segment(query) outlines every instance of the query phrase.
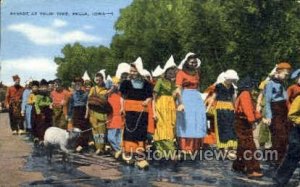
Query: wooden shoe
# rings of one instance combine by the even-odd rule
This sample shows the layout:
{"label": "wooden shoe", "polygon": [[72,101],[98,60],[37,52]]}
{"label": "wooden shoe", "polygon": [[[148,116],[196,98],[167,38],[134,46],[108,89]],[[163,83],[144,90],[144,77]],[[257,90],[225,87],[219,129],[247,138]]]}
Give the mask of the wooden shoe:
{"label": "wooden shoe", "polygon": [[19,130],[18,133],[20,135],[26,134],[27,133],[23,130]]}
{"label": "wooden shoe", "polygon": [[260,172],[254,172],[252,173],[247,175],[248,178],[258,178],[263,177],[263,174]]}
{"label": "wooden shoe", "polygon": [[77,151],[78,153],[82,151],[83,147],[82,146],[78,146],[76,149],[76,153]]}
{"label": "wooden shoe", "polygon": [[99,155],[104,152],[100,149],[97,149],[95,152],[96,155]]}
{"label": "wooden shoe", "polygon": [[232,152],[228,152],[227,154],[227,158],[230,160],[236,160],[237,159],[237,155],[236,154]]}
{"label": "wooden shoe", "polygon": [[136,166],[140,169],[147,169],[149,167],[149,163],[145,160],[140,160],[142,161],[136,161]]}
{"label": "wooden shoe", "polygon": [[122,151],[118,151],[114,153],[114,158],[116,159],[120,158],[121,154],[122,156]]}

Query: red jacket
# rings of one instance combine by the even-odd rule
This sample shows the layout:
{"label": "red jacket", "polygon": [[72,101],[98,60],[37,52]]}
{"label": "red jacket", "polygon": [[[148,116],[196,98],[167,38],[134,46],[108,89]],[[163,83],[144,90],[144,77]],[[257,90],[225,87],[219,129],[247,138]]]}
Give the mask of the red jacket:
{"label": "red jacket", "polygon": [[113,93],[108,97],[108,101],[111,105],[113,109],[113,113],[108,116],[108,119],[109,123],[107,124],[107,128],[112,129],[118,129],[123,128],[124,124],[124,119],[121,115],[120,113],[121,107],[121,97],[120,93]]}
{"label": "red jacket", "polygon": [[238,97],[236,100],[235,105],[235,113],[240,116],[245,116],[250,124],[261,118],[261,114],[260,113],[256,111],[254,106],[252,97],[249,91],[242,91],[242,92]]}
{"label": "red jacket", "polygon": [[22,96],[24,89],[22,86],[16,87],[17,86],[12,86],[8,88],[7,91],[6,95],[5,102],[6,105],[10,105],[12,102],[13,101],[20,101],[22,100]]}

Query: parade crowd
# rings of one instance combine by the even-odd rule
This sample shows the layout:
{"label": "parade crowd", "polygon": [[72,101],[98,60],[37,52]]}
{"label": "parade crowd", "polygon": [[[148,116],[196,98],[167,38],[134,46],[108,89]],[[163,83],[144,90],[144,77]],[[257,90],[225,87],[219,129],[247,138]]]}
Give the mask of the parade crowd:
{"label": "parade crowd", "polygon": [[[182,159],[182,154],[190,155],[201,149],[213,147],[227,154],[228,158],[234,159],[232,167],[233,171],[244,173],[249,177],[263,177],[260,161],[251,157],[257,149],[268,150],[275,150],[278,156],[276,160],[270,160],[269,164],[276,169],[275,182],[279,185],[285,185],[290,179],[297,167],[300,159],[300,96],[300,69],[293,71],[291,65],[287,62],[278,62],[268,76],[257,86],[249,75],[240,80],[238,74],[235,70],[229,69],[219,75],[216,81],[201,94],[199,90],[201,77],[200,70],[201,62],[197,55],[189,52],[177,67],[172,55],[163,68],[159,66],[151,73],[144,68],[140,57],[132,63],[119,63],[114,77],[105,76],[105,70],[101,70],[93,76],[92,81],[86,73],[83,77],[75,77],[71,85],[65,89],[62,85],[62,80],[58,79],[52,81],[40,80],[28,80],[24,89],[20,84],[20,79],[18,75],[12,76],[15,84],[8,88],[5,103],[9,111],[10,123],[13,135],[26,134],[31,137],[36,144],[42,144],[46,129],[53,126],[68,130],[75,127],[84,131],[76,141],[75,151],[79,153],[93,147],[96,154],[104,154],[109,146],[111,154],[117,159],[121,159],[130,164],[134,163],[140,168],[148,167],[148,161],[141,156],[149,147],[168,160],[168,152],[181,153],[169,159],[176,161]],[[285,80],[291,77],[296,82],[286,89]],[[245,151],[252,159],[245,159]]]}

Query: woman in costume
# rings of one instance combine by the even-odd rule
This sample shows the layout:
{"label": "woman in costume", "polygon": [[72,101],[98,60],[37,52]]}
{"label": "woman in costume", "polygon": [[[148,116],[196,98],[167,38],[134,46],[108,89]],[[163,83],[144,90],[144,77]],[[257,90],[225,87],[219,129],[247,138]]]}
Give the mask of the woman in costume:
{"label": "woman in costume", "polygon": [[[211,101],[208,107],[208,111],[215,100],[216,104],[215,108],[216,110],[215,117],[215,121],[216,129],[215,127],[217,142],[217,149],[225,149],[226,153],[230,149],[235,149],[237,146],[236,136],[234,128],[234,111],[235,93],[235,89],[233,85],[239,78],[237,74],[234,70],[227,70],[224,75],[224,81],[216,85],[215,92]],[[227,156],[231,158],[235,158],[235,154],[232,150]]]}
{"label": "woman in costume", "polygon": [[176,113],[176,107],[175,98],[173,97],[175,89],[176,91],[175,81],[177,68],[173,58],[173,55],[167,62],[164,68],[164,76],[158,79],[156,83],[153,91],[154,91],[154,116],[156,123],[156,127],[154,135],[154,146],[157,151],[159,151],[160,156],[167,157],[169,152],[175,152],[176,148],[174,143],[175,135]]}
{"label": "woman in costume", "polygon": [[202,141],[202,138],[206,136],[207,131],[206,120],[206,112],[204,103],[198,90],[200,83],[200,78],[198,70],[200,66],[201,62],[194,53],[188,53],[182,61],[178,68],[180,69],[176,76],[176,83],[178,100],[178,104],[176,118],[176,129],[178,141],[179,149],[184,153],[192,153],[200,149]]}
{"label": "woman in costume", "polygon": [[[149,104],[152,100],[152,87],[150,83],[143,78],[141,74],[143,70],[143,65],[140,56],[135,62],[131,64],[130,71],[130,80],[123,80],[120,86],[120,90],[122,97],[123,101],[121,111],[125,117],[125,124],[123,136],[123,159],[128,163],[135,161],[136,165],[140,168],[146,168],[149,164],[143,156],[145,149],[145,142],[147,139],[148,117]],[[134,156],[134,160],[132,156]]]}
{"label": "woman in costume", "polygon": [[[204,138],[203,142],[204,146],[208,147],[212,147],[216,146],[215,124],[215,111],[216,102],[213,97],[215,92],[216,86],[218,84],[223,82],[224,80],[224,72],[222,72],[218,77],[216,82],[207,88],[204,92],[204,94],[208,94],[207,95],[205,99],[205,105],[207,108],[211,101],[212,103],[212,104],[209,109],[209,110],[205,111],[207,112],[207,119],[209,124],[208,135]],[[215,101],[212,101],[213,100]]]}

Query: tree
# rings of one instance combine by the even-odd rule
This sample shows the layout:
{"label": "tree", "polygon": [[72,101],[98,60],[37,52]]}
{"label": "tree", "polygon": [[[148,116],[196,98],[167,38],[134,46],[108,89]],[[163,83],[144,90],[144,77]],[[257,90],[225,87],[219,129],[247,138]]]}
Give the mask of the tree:
{"label": "tree", "polygon": [[261,79],[265,77],[275,64],[283,60],[291,62],[295,67],[299,60],[300,28],[300,4],[296,1],[274,0],[230,0],[226,1],[220,0],[166,0],[162,1],[152,0],[134,0],[129,6],[121,10],[120,15],[115,24],[116,33],[112,39],[110,48],[102,47],[84,47],[79,44],[67,45],[62,50],[64,57],[55,59],[59,66],[58,71],[58,76],[69,81],[73,75],[81,75],[86,69],[93,73],[101,67],[108,69],[109,73],[113,73],[120,62],[132,62],[141,55],[146,68],[152,70],[159,64],[163,65],[172,53],[178,65],[188,51],[198,53],[202,62],[201,69],[202,73],[201,80],[203,89],[215,81],[218,75],[227,69],[235,69],[241,77],[250,74],[257,79]]}
{"label": "tree", "polygon": [[106,47],[102,46],[96,47],[85,47],[78,43],[73,44],[75,45],[66,44],[62,50],[63,57],[56,57],[54,61],[55,61],[58,66],[57,73],[57,77],[63,80],[63,85],[70,85],[70,82],[76,77],[81,77],[86,69],[91,76],[92,76],[101,69],[107,69],[108,72],[112,72],[114,67],[111,67],[111,58],[110,49]]}

